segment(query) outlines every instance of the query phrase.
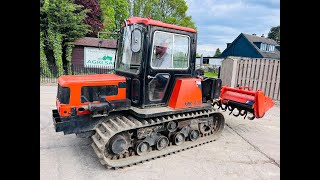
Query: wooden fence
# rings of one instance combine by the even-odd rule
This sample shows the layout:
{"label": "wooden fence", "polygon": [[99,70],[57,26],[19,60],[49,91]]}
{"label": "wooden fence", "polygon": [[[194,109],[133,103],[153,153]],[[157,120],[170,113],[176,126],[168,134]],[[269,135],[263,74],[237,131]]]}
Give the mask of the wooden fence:
{"label": "wooden fence", "polygon": [[266,96],[268,96],[274,100],[280,100],[280,60],[264,58],[255,58],[233,57],[226,57],[222,62],[220,74],[221,79],[223,84],[231,87],[235,87],[238,85],[251,87],[254,91],[259,89],[263,91]]}

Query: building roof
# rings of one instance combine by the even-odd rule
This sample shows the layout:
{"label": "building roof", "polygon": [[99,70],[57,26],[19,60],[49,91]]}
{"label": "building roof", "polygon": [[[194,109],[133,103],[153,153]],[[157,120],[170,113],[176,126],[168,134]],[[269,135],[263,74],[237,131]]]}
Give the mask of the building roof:
{"label": "building roof", "polygon": [[[196,30],[191,28],[184,27],[176,25],[164,23],[160,21],[155,20],[147,18],[136,17],[132,17],[128,19],[127,18],[127,23],[130,24],[139,23],[143,23],[147,25],[152,25],[156,26],[165,27],[167,28],[181,30],[189,32],[196,32]],[[123,26],[125,25],[123,24],[122,24]]]}
{"label": "building roof", "polygon": [[[262,43],[278,46],[281,46],[277,44],[276,41],[267,38],[254,35],[244,34],[246,33],[241,33],[232,43],[232,44],[235,43],[238,38],[242,36],[246,38],[259,54],[264,58],[280,59],[280,52],[277,47],[276,49],[275,47],[274,51],[264,51],[257,47],[255,43],[261,42]],[[230,45],[224,50],[225,51],[232,46]]]}
{"label": "building roof", "polygon": [[263,37],[258,36],[254,35],[252,35],[241,33],[251,42],[260,42],[273,45],[279,45],[274,40]]}
{"label": "building roof", "polygon": [[259,50],[263,57],[265,58],[280,59],[280,51],[279,50],[275,48],[273,52],[261,51]]}
{"label": "building roof", "polygon": [[107,48],[111,48],[116,49],[117,47],[117,42],[116,40],[108,39],[103,39],[103,41],[101,38],[87,37],[83,37],[85,38],[81,38],[75,41],[74,44],[80,46],[84,46],[99,47],[99,42],[102,40],[102,43],[100,47]]}
{"label": "building roof", "polygon": [[272,45],[279,46],[274,40],[262,37],[257,36],[255,35],[251,35],[242,33],[255,48],[264,58],[267,58],[280,59],[280,51],[276,48],[275,47],[274,51],[264,51],[260,49],[253,43],[258,42],[259,42]]}

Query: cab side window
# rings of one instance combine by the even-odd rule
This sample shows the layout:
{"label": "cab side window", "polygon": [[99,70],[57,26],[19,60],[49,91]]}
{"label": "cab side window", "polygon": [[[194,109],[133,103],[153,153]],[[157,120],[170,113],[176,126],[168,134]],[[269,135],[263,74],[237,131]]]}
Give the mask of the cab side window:
{"label": "cab side window", "polygon": [[153,49],[151,63],[152,68],[157,69],[187,69],[189,64],[189,44],[190,40],[189,36],[171,33],[159,31],[154,32],[153,45]]}

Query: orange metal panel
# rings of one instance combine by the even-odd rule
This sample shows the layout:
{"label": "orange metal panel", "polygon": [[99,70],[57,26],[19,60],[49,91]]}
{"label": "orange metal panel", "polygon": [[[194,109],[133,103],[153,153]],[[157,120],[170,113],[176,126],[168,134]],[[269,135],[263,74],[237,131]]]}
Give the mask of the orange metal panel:
{"label": "orange metal panel", "polygon": [[201,79],[195,78],[177,78],[176,81],[172,94],[169,101],[169,107],[173,108],[174,109],[181,109],[186,108],[203,106],[202,101],[202,92],[200,86],[201,88]]}
{"label": "orange metal panel", "polygon": [[[117,74],[95,74],[93,75],[68,75],[60,76],[58,80],[58,82],[61,86],[70,88],[70,102],[68,105],[64,104],[61,104],[57,98],[56,101],[56,105],[57,105],[60,116],[69,116],[70,114],[71,108],[74,107],[77,109],[81,107],[86,106],[90,103],[89,102],[81,103],[81,88],[84,86],[99,86],[114,85],[118,86],[119,82],[126,82],[126,81],[125,77],[116,75]],[[118,88],[118,94],[113,96],[106,96],[106,100],[121,100],[126,99],[126,88]],[[78,115],[85,114],[89,114],[90,112],[86,110],[86,111],[81,112],[77,112]],[[98,101],[94,101],[96,102],[90,102],[93,103],[101,103]]]}
{"label": "orange metal panel", "polygon": [[254,106],[255,112],[255,116],[259,118],[262,118],[269,109],[274,106],[274,102],[272,101],[270,97],[265,96],[263,92],[258,90],[255,95],[255,99],[256,99]]}
{"label": "orange metal panel", "polygon": [[101,84],[112,85],[107,83],[120,82],[125,82],[126,80],[127,79],[123,76],[121,76],[114,74],[93,74],[91,75],[64,75],[59,77],[58,82],[61,86],[77,85],[86,86],[97,86]]}

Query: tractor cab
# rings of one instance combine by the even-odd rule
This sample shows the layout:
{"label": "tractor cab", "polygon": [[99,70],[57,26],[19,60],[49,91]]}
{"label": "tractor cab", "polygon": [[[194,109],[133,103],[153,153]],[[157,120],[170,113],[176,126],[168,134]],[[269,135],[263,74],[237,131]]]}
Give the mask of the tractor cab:
{"label": "tractor cab", "polygon": [[173,25],[150,19],[137,17],[133,17],[122,23],[121,35],[118,44],[115,68],[116,74],[127,77],[129,96],[132,106],[144,108],[151,106],[165,106],[169,101],[177,78],[183,78],[192,77],[195,69],[196,49],[196,32],[194,29]]}

